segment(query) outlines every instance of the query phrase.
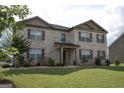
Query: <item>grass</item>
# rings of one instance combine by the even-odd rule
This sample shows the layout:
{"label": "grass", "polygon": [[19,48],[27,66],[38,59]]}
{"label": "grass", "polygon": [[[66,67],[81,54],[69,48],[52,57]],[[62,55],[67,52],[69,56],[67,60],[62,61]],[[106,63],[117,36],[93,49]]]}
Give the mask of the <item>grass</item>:
{"label": "grass", "polygon": [[10,79],[18,86],[16,87],[21,87],[26,88],[24,87],[37,88],[51,88],[49,87],[55,88],[59,87],[60,88],[75,88],[73,87],[80,88],[84,88],[88,87],[93,88],[114,88],[112,87],[117,88],[115,87],[120,88],[118,87],[124,88],[124,66],[117,67],[113,66],[109,67],[90,67],[72,68],[49,68],[45,69],[41,68],[24,70],[16,70],[0,69],[0,74],[3,74],[4,78]]}

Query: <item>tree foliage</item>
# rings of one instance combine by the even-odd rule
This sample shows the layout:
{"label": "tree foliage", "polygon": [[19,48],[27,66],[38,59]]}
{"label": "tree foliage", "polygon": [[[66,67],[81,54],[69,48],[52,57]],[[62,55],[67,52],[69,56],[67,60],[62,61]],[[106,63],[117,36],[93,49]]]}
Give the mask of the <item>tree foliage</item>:
{"label": "tree foliage", "polygon": [[22,54],[27,51],[31,43],[25,38],[24,37],[24,36],[15,35],[11,35],[7,38],[6,39],[2,44],[4,48],[8,49],[8,51],[14,50],[11,52],[16,51],[17,48],[18,52],[19,53],[14,54],[14,55],[18,54],[16,55],[21,54]]}
{"label": "tree foliage", "polygon": [[6,60],[6,59],[8,56],[6,52],[4,52],[1,48],[0,50],[0,60]]}
{"label": "tree foliage", "polygon": [[28,50],[31,43],[29,42],[31,41],[29,41],[25,38],[23,36],[15,35],[11,35],[6,39],[7,40],[2,43],[4,48],[8,53],[8,54],[13,55],[14,59],[13,60],[13,65],[14,63],[15,67],[17,67],[21,64],[19,64],[19,59],[20,55],[21,55]]}
{"label": "tree foliage", "polygon": [[27,17],[27,15],[31,14],[30,13],[29,9],[27,5],[9,5],[11,6],[0,5],[0,35],[2,31],[6,31],[8,32],[8,31],[12,33],[8,33],[7,32],[7,37],[2,43],[2,44],[4,48],[7,53],[14,56],[15,60],[15,64],[17,64],[18,66],[19,61],[18,63],[19,59],[19,55],[21,55],[28,50],[29,46],[30,46],[30,42],[25,38],[22,35],[18,34],[18,31],[23,29],[25,25],[24,23],[20,21],[21,22],[16,22],[15,18],[23,19]]}
{"label": "tree foliage", "polygon": [[31,12],[30,13],[29,9],[27,5],[9,5],[11,6],[0,5],[0,37],[2,35],[1,32],[10,27],[11,27],[16,23],[15,18],[16,17],[20,19],[23,19],[27,17],[27,14],[28,16]]}

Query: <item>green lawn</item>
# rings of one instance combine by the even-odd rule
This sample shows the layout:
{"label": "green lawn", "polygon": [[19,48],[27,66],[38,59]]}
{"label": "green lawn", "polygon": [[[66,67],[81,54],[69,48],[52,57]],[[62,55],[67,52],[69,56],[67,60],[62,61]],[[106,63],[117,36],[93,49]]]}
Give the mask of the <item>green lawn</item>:
{"label": "green lawn", "polygon": [[105,87],[110,88],[114,87],[116,88],[120,87],[124,88],[124,66],[117,67],[113,66],[110,67],[90,67],[72,68],[59,68],[39,69],[21,70],[16,70],[10,71],[7,69],[0,69],[0,74],[3,74],[5,79],[6,78],[11,79],[17,86],[18,87],[35,87],[33,88],[43,87],[47,88],[48,87],[52,87],[57,88],[55,87],[63,88],[78,87],[76,88],[82,87],[80,88],[87,87],[98,87],[102,88]]}

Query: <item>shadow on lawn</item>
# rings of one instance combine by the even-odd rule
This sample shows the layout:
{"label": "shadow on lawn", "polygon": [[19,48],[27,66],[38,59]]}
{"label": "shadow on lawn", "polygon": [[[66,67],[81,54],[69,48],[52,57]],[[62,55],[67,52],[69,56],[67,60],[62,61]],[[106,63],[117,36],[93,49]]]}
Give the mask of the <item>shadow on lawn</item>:
{"label": "shadow on lawn", "polygon": [[93,66],[89,67],[82,67],[82,69],[103,69],[116,71],[124,71],[124,66],[114,67],[116,66],[108,66],[110,67],[106,66]]}
{"label": "shadow on lawn", "polygon": [[18,70],[20,69],[16,70],[17,69],[13,70],[5,71],[1,72],[5,75],[3,76],[10,76],[22,74],[41,74],[54,75],[64,75],[77,71],[81,69],[79,68],[45,68],[47,69],[39,68],[34,68],[36,69],[32,69]]}
{"label": "shadow on lawn", "polygon": [[112,66],[110,67],[102,66],[96,67],[98,66],[86,66],[86,67],[72,68],[49,68],[45,69],[41,68],[30,69],[24,70],[15,70],[17,69],[13,70],[5,71],[1,72],[5,75],[3,76],[10,76],[24,74],[40,74],[55,75],[64,75],[72,73],[80,70],[93,69],[103,69],[117,71],[124,71],[124,66],[116,67]]}

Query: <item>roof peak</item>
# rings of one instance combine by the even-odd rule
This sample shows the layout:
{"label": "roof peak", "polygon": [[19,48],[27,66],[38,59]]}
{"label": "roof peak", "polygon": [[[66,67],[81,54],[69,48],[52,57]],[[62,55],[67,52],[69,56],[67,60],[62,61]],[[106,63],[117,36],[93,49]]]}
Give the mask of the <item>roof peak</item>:
{"label": "roof peak", "polygon": [[28,18],[21,21],[30,21],[30,20],[38,18],[40,21],[44,23],[50,27],[55,29],[66,30],[71,30],[72,28],[76,28],[84,24],[86,24],[90,22],[94,22],[93,23],[104,31],[107,32],[106,30],[96,23],[93,19],[89,19],[89,20],[74,26],[70,27],[62,26],[63,25],[52,24],[46,21],[38,16],[33,16],[35,17]]}

